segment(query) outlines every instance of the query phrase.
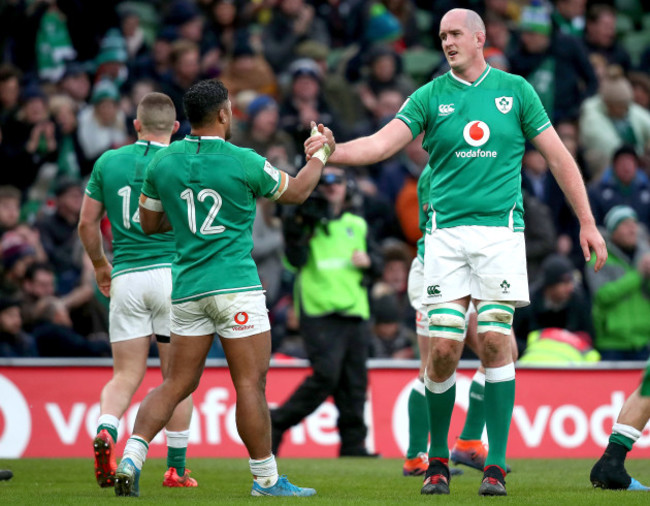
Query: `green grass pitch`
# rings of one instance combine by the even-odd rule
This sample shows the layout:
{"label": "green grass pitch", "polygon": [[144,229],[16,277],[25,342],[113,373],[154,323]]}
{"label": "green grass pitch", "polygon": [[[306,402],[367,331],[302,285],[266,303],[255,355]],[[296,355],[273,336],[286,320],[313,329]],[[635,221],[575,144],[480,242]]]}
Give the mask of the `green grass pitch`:
{"label": "green grass pitch", "polygon": [[[592,489],[588,476],[593,460],[581,459],[551,460],[510,460],[513,471],[507,478],[508,498],[482,498],[477,495],[481,473],[465,467],[464,475],[451,479],[451,496],[420,496],[421,478],[401,476],[402,461],[397,459],[371,459],[355,458],[333,459],[278,459],[280,472],[288,475],[292,483],[317,488],[318,496],[311,498],[275,498],[249,497],[251,480],[246,459],[190,459],[189,464],[199,484],[198,489],[165,489],[161,486],[165,465],[164,459],[151,459],[146,462],[140,484],[141,498],[116,498],[113,489],[100,489],[94,480],[92,459],[38,459],[0,460],[0,469],[13,469],[14,479],[0,483],[0,504],[29,505],[33,504],[54,505],[61,504],[79,506],[123,503],[164,505],[171,504],[258,504],[269,500],[272,504],[306,503],[340,505],[378,505],[391,503],[460,505],[501,502],[510,505],[528,504],[561,506],[602,505],[650,505],[650,494],[642,492],[617,492]],[[650,462],[646,460],[628,460],[627,469],[644,484],[650,483]]]}

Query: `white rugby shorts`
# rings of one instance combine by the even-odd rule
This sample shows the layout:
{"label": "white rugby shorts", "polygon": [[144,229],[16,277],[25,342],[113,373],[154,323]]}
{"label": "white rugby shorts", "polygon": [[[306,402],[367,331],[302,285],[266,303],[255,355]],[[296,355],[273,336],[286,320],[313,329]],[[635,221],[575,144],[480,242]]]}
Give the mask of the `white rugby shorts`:
{"label": "white rugby shorts", "polygon": [[170,336],[170,315],[172,280],[170,268],[158,268],[154,269],[125,273],[112,279],[111,283],[109,313],[109,342],[113,343],[154,335]]}
{"label": "white rugby shorts", "polygon": [[516,307],[522,307],[529,304],[529,297],[524,236],[523,232],[515,232],[506,227],[470,226],[459,226],[448,228],[436,229],[425,235],[424,284],[421,291],[424,305],[428,305],[453,301],[469,295],[475,299],[489,301],[513,301]]}
{"label": "white rugby shorts", "polygon": [[171,330],[174,334],[182,336],[198,336],[216,334],[223,338],[240,338],[262,333],[270,330],[270,325],[265,297],[265,291],[260,290],[215,295],[172,305],[171,314]]}

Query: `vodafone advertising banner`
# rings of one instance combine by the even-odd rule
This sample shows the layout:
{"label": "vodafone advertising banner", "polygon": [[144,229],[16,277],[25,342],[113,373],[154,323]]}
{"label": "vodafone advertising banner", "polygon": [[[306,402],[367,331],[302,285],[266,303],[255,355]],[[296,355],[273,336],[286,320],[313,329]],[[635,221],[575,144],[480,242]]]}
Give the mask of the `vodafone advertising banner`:
{"label": "vodafone advertising banner", "polygon": [[[511,426],[508,456],[529,458],[598,457],[606,445],[613,422],[626,398],[639,384],[641,373],[640,369],[618,370],[565,370],[517,369],[516,399]],[[95,432],[101,390],[113,373],[109,367],[44,367],[0,366],[0,458],[39,457],[86,457],[91,455],[91,442]],[[237,433],[235,422],[235,394],[226,367],[206,368],[199,387],[194,394],[194,415],[192,420],[189,457],[244,457],[247,453]],[[368,447],[386,457],[402,457],[408,444],[408,424],[407,401],[417,371],[413,369],[374,368],[370,370],[370,384],[365,416],[369,427]],[[309,417],[286,433],[280,455],[284,457],[337,457],[339,437],[336,428],[337,410],[329,400]],[[267,397],[271,406],[283,402],[309,372],[308,368],[275,367],[270,370],[267,385]],[[120,454],[134,421],[139,404],[148,390],[159,384],[161,378],[158,368],[150,368],[121,424],[118,450]],[[462,430],[473,369],[460,369],[457,378],[457,400],[450,433],[450,446]],[[650,458],[650,428],[646,427],[630,458]],[[162,458],[167,453],[162,432],[152,441],[149,456]]]}

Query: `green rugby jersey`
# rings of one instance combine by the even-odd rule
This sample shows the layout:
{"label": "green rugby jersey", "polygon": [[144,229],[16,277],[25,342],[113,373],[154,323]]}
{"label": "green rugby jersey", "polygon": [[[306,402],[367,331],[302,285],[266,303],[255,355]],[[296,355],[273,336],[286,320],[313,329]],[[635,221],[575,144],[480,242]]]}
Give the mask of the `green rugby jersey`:
{"label": "green rugby jersey", "polygon": [[170,267],[174,252],[173,233],[150,236],[145,235],[140,226],[138,201],[147,165],[156,153],[167,146],[158,143],[140,140],[135,143],[104,153],[95,164],[85,192],[89,197],[103,203],[112,227],[113,241],[113,277],[124,273],[157,268]]}
{"label": "green rugby jersey", "polygon": [[[420,238],[417,243],[417,257],[423,264],[424,260],[424,244],[425,240],[424,235],[426,232],[426,225],[429,218],[428,207],[427,205],[431,182],[431,178],[432,170],[430,165],[427,165],[421,173],[417,183],[418,208],[419,210],[419,228],[423,235]],[[425,210],[425,205],[428,208]]]}
{"label": "green rugby jersey", "polygon": [[251,256],[253,246],[252,229],[256,211],[256,197],[278,198],[286,188],[288,181],[287,175],[273,167],[266,159],[249,149],[240,148],[218,137],[200,137],[188,135],[185,139],[173,143],[166,149],[159,152],[148,167],[142,192],[148,199],[160,202],[173,228],[177,254],[172,263],[172,303],[179,303],[219,294],[262,289],[255,263]]}
{"label": "green rugby jersey", "polygon": [[550,126],[550,122],[537,94],[526,79],[492,68],[488,65],[480,77],[473,83],[466,82],[448,72],[418,89],[409,97],[396,116],[410,128],[414,138],[421,132],[425,132],[423,147],[430,155],[429,163],[433,169],[429,199],[431,214],[428,226],[443,228],[465,225],[507,226],[516,231],[524,231],[521,189],[521,164],[526,140],[532,139]]}

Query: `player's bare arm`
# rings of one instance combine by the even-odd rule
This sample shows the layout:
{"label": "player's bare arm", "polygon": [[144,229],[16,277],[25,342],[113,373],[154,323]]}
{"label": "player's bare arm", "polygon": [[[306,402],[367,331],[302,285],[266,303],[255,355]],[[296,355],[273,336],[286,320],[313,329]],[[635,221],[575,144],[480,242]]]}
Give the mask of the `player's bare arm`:
{"label": "player's bare arm", "polygon": [[167,232],[172,230],[172,227],[159,201],[150,198],[141,193],[139,202],[140,220],[140,224],[143,231],[146,235],[150,235]]}
{"label": "player's bare arm", "polygon": [[[372,135],[356,139],[345,143],[337,144],[335,153],[330,157],[330,162],[343,165],[369,165],[389,158],[402,149],[413,140],[411,131],[404,122],[398,119],[393,119],[384,127]],[[308,158],[326,141],[333,138],[331,131],[322,125],[318,125],[319,130],[323,136],[313,136],[305,142],[305,152]]]}
{"label": "player's bare arm", "polygon": [[552,126],[531,140],[546,159],[550,169],[577,216],[580,223],[580,242],[586,262],[590,260],[592,249],[596,255],[597,259],[594,267],[596,271],[600,270],[607,260],[607,251],[605,242],[597,228],[589,203],[584,183],[578,167],[575,161],[564,145]]}
{"label": "player's bare arm", "polygon": [[103,248],[103,244],[100,227],[100,224],[105,212],[104,204],[86,195],[84,195],[78,228],[79,237],[93,265],[98,286],[100,290],[105,296],[109,296],[110,292],[112,266],[106,257]]}

